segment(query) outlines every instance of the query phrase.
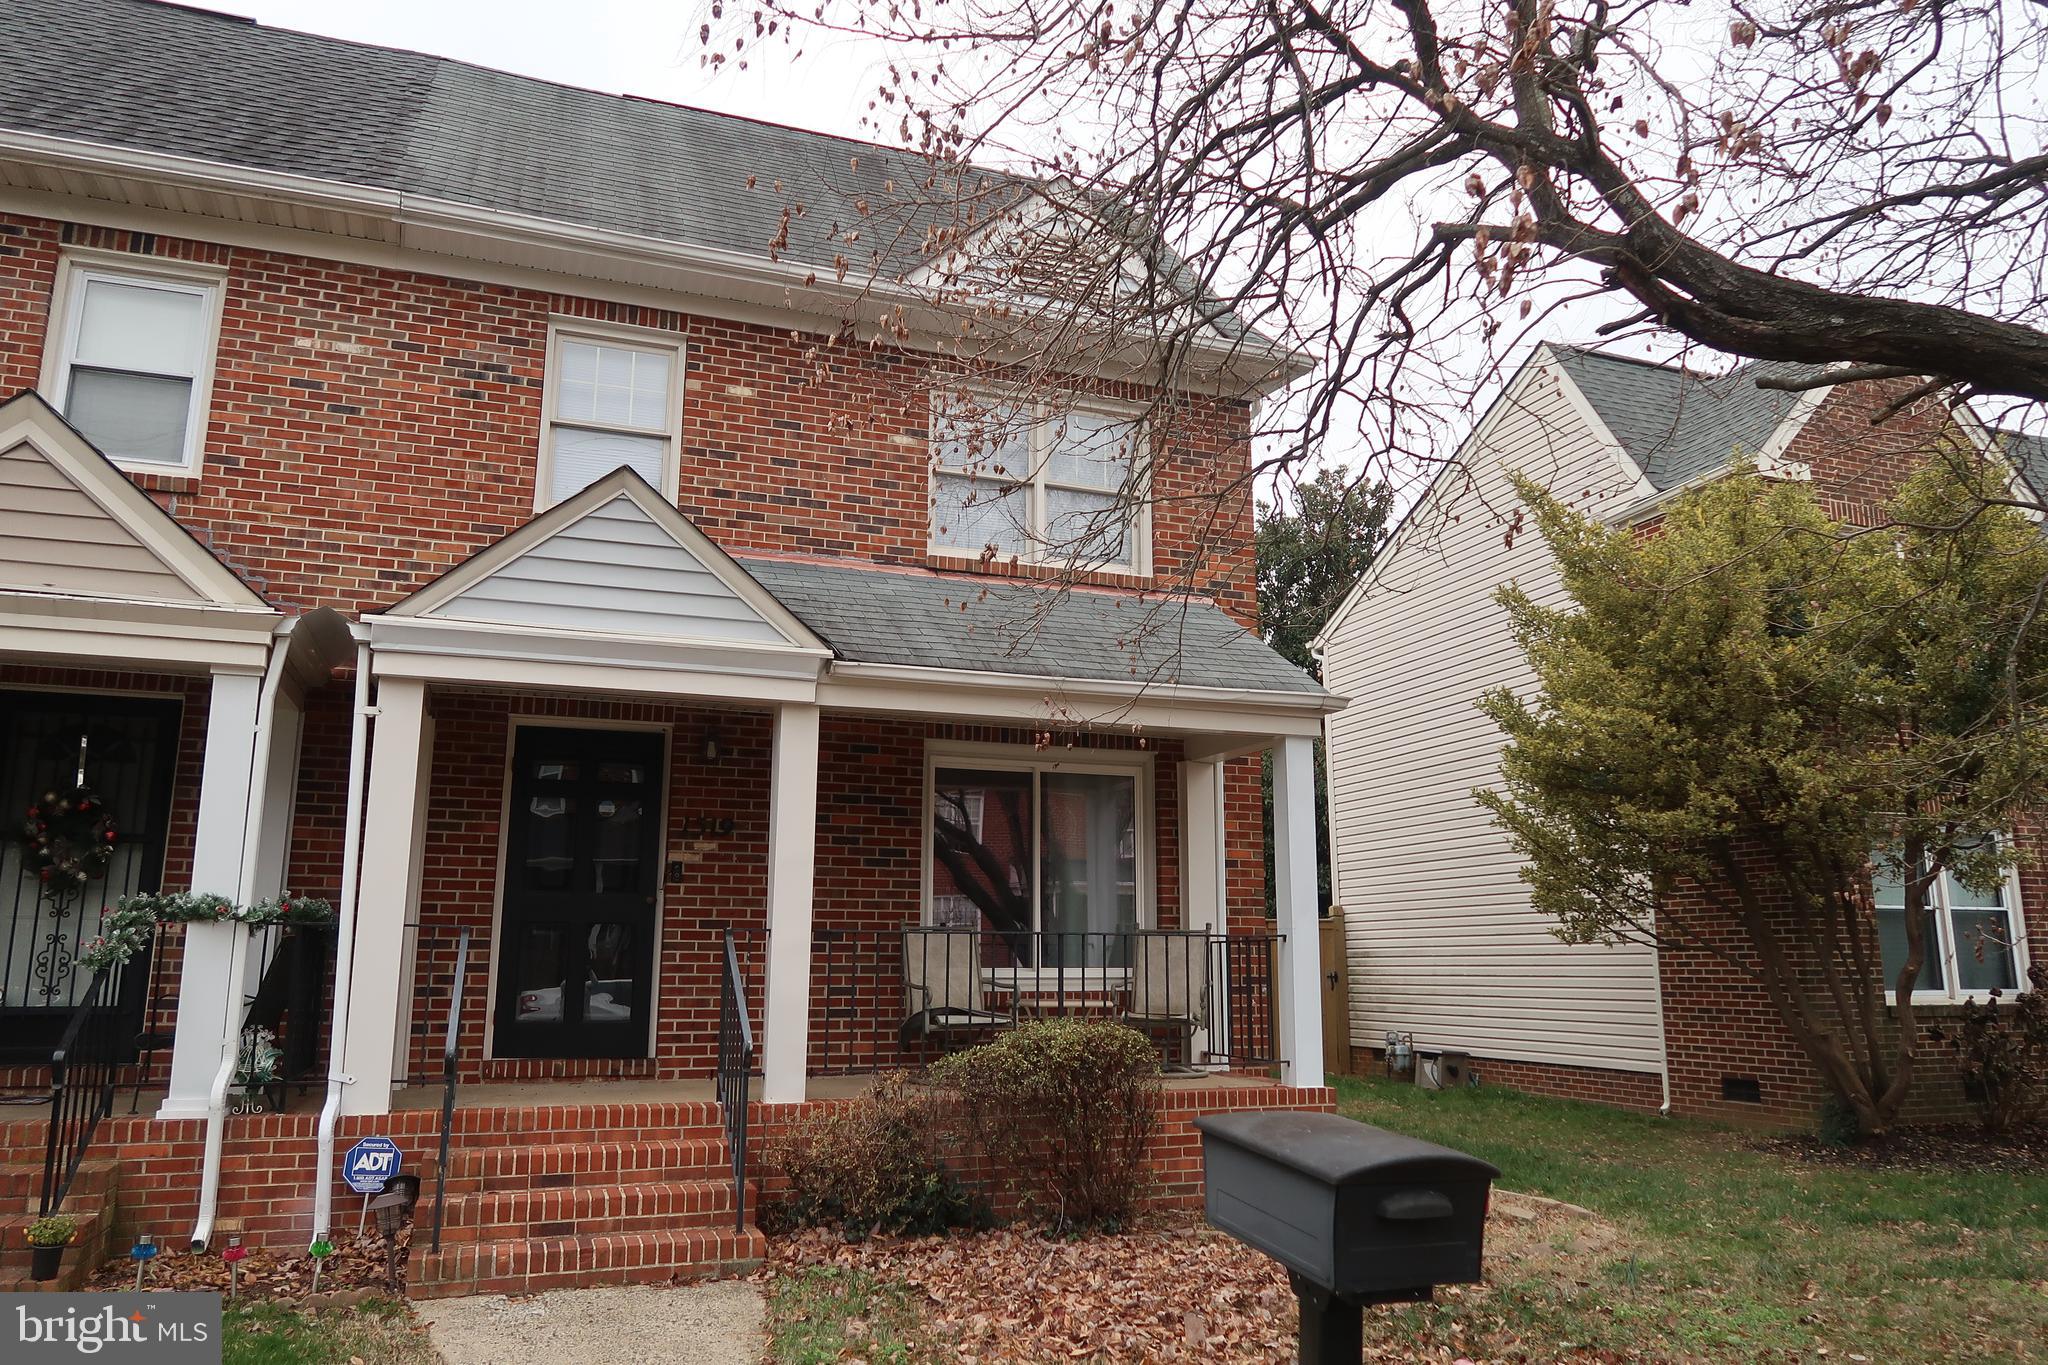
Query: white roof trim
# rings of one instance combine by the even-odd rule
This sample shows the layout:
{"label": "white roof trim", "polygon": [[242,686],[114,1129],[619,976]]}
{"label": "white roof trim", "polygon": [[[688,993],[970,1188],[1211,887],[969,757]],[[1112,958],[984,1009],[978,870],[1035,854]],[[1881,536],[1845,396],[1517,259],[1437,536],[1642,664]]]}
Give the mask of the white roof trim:
{"label": "white roof trim", "polygon": [[109,459],[71,425],[38,392],[26,391],[0,405],[0,453],[26,444],[42,455],[202,600],[202,605],[260,612],[272,618],[282,615],[271,604],[227,567],[185,527],[144,493]]}
{"label": "white roof trim", "polygon": [[[407,597],[371,617],[422,620],[547,539],[622,496],[631,500],[643,513],[784,638],[780,651],[830,658],[832,650],[724,550],[703,533],[635,471],[622,467],[540,514]],[[582,634],[539,626],[496,627],[509,636],[573,636]],[[490,623],[449,621],[441,624],[479,630],[491,630]],[[708,642],[680,639],[676,642],[700,646]]]}

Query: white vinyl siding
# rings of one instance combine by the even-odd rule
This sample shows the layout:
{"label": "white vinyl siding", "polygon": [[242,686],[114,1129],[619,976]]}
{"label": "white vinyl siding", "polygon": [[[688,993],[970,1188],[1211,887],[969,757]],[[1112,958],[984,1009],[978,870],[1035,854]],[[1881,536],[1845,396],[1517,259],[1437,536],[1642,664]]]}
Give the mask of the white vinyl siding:
{"label": "white vinyl siding", "polygon": [[54,327],[44,379],[45,391],[73,425],[106,455],[125,466],[145,471],[192,472],[200,466],[222,290],[218,272],[175,262],[104,263],[100,253],[66,256],[53,303]]}
{"label": "white vinyl siding", "polygon": [[783,634],[623,493],[597,507],[426,614],[433,618],[739,644],[784,644]]}
{"label": "white vinyl siding", "polygon": [[1633,484],[1566,394],[1555,368],[1540,362],[1524,371],[1462,455],[1471,480],[1450,469],[1398,538],[1377,579],[1330,630],[1324,682],[1350,705],[1330,718],[1330,778],[1339,896],[1347,914],[1352,1044],[1378,1047],[1389,1030],[1411,1033],[1419,1050],[1461,1049],[1483,1057],[1639,1071],[1657,1071],[1662,1058],[1654,955],[1645,947],[1566,946],[1529,902],[1516,855],[1470,794],[1498,782],[1501,735],[1474,705],[1489,687],[1534,685],[1492,594],[1510,580],[1543,602],[1562,596],[1548,550],[1528,522],[1507,542],[1517,503],[1508,474],[1518,470],[1573,501],[1604,511],[1623,502]]}
{"label": "white vinyl siding", "polygon": [[620,467],[631,468],[651,486],[671,498],[675,497],[683,366],[682,342],[657,336],[574,329],[565,325],[551,330],[543,418],[543,442],[536,484],[536,507],[543,509],[566,500]]}
{"label": "white vinyl siding", "polygon": [[33,446],[25,442],[0,455],[0,588],[135,600],[201,601],[205,600],[111,512]]}

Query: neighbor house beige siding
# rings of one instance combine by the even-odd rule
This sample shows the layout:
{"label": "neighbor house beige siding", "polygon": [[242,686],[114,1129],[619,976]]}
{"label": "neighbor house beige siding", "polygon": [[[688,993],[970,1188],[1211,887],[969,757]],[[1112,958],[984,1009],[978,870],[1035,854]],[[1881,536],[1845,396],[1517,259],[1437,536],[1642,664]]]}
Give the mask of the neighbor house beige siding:
{"label": "neighbor house beige siding", "polygon": [[194,602],[205,600],[105,507],[33,445],[23,441],[0,455],[0,589],[128,599]]}
{"label": "neighbor house beige siding", "polygon": [[1647,949],[1569,946],[1557,941],[1517,877],[1520,862],[1471,795],[1498,781],[1501,735],[1474,705],[1491,686],[1525,689],[1533,682],[1492,594],[1511,580],[1543,602],[1561,594],[1545,542],[1526,526],[1510,537],[1518,505],[1509,472],[1520,471],[1562,496],[1599,511],[1616,505],[1638,487],[1555,366],[1540,359],[1521,372],[1461,453],[1405,527],[1376,574],[1325,631],[1326,684],[1351,702],[1330,720],[1330,769],[1338,895],[1346,910],[1351,978],[1351,1037],[1355,1046],[1377,1046],[1389,1030],[1412,1032],[1418,1049],[1462,1049],[1486,1057],[1655,1071],[1662,1055],[1653,956]]}

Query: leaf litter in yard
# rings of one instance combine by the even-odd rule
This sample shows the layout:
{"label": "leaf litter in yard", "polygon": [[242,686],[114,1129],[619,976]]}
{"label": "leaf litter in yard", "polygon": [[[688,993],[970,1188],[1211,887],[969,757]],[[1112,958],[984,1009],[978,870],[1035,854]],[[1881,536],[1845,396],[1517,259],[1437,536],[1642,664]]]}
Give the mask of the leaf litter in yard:
{"label": "leaf litter in yard", "polygon": [[[1185,1215],[1156,1219],[1129,1233],[1061,1241],[1019,1228],[952,1237],[882,1238],[849,1244],[834,1232],[806,1231],[773,1241],[764,1280],[820,1266],[843,1268],[906,1286],[920,1303],[938,1357],[988,1365],[1069,1360],[1282,1362],[1296,1359],[1296,1304],[1285,1271],[1273,1260]],[[1440,1289],[1437,1305],[1367,1310],[1367,1360],[1484,1364],[1495,1361],[1622,1361],[1656,1356],[1600,1350],[1547,1339],[1495,1301],[1495,1287],[1484,1285]],[[1521,1293],[1533,1278],[1553,1295],[1586,1293],[1599,1266],[1630,1252],[1613,1228],[1575,1209],[1515,1204],[1510,1196],[1498,1201],[1488,1228],[1488,1271],[1512,1278]],[[851,1333],[845,1359],[867,1359]]]}

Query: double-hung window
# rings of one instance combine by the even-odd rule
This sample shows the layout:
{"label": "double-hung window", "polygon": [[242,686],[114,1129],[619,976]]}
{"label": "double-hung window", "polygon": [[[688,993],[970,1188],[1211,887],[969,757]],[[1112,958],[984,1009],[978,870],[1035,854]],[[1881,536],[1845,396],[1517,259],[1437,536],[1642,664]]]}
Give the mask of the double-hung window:
{"label": "double-hung window", "polygon": [[1149,768],[1108,755],[1087,763],[1039,761],[989,754],[936,755],[929,768],[929,922],[943,927],[979,929],[987,941],[1003,943],[1015,961],[1087,966],[1123,966],[1125,936],[1142,925],[1146,915]]}
{"label": "double-hung window", "polygon": [[551,331],[543,436],[536,501],[543,508],[565,500],[622,466],[631,468],[668,497],[675,496],[680,422],[683,362],[681,340],[657,334],[587,330],[563,324]]}
{"label": "double-hung window", "polygon": [[[2016,878],[2009,871],[1994,890],[1986,891],[1967,886],[1947,870],[1927,887],[1924,910],[1924,961],[1912,992],[1916,1001],[1939,1002],[1986,996],[1993,987],[2009,993],[2019,986],[2025,966]],[[1908,955],[1905,884],[1896,866],[1888,867],[1881,849],[1874,857],[1873,893],[1886,992],[1889,996]]]}
{"label": "double-hung window", "polygon": [[935,553],[974,559],[992,550],[998,558],[1138,573],[1148,572],[1147,520],[1142,486],[1147,472],[1142,425],[1132,413],[1074,398],[1028,399],[991,392],[937,392],[932,399],[933,508],[930,543]]}
{"label": "double-hung window", "polygon": [[109,457],[132,469],[173,473],[195,472],[200,465],[220,310],[222,275],[215,269],[172,262],[135,265],[96,254],[67,255],[60,273],[43,388],[71,423]]}

